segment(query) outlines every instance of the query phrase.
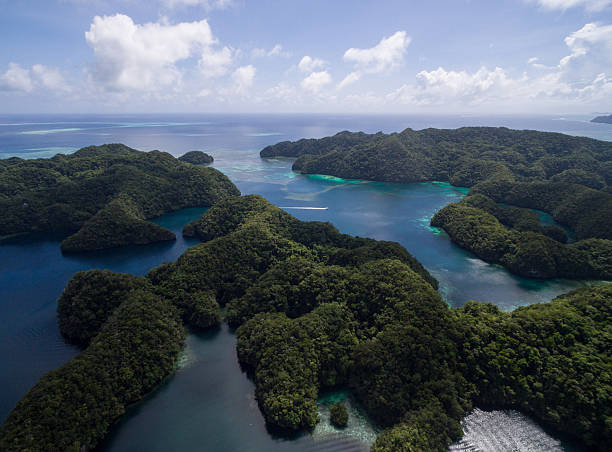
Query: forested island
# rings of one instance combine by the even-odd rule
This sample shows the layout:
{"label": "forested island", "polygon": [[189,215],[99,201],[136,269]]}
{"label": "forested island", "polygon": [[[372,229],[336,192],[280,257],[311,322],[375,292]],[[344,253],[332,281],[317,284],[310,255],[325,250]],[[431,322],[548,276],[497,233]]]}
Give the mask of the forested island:
{"label": "forested island", "polygon": [[[581,137],[573,137],[557,133],[484,127],[467,127],[453,130],[440,129],[406,130],[400,133],[384,134],[341,132],[331,137],[284,142],[264,148],[260,154],[263,158],[277,156],[296,157],[293,167],[294,171],[332,175],[343,178],[396,182],[445,181],[457,186],[470,187],[470,194],[485,195],[446,208],[433,218],[432,225],[444,228],[455,242],[487,261],[501,264],[509,270],[520,275],[540,278],[611,279],[612,255],[612,143]],[[537,209],[548,213],[558,222],[572,229],[578,242],[568,245],[565,231],[559,228],[542,227],[536,217],[524,209]],[[515,209],[501,207],[499,203],[509,204]]]}
{"label": "forested island", "polygon": [[578,183],[595,189],[609,191],[608,187],[612,182],[612,143],[583,137],[577,137],[556,133],[488,127],[466,127],[457,129],[426,129],[418,131],[407,129],[399,133],[385,134],[381,132],[374,134],[356,133],[344,131],[333,136],[320,139],[304,139],[294,142],[285,141],[265,148],[260,152],[261,157],[297,157],[292,167],[297,172],[326,174],[344,178],[406,183],[429,181],[444,181],[456,186],[471,187],[486,180],[533,181],[555,180],[567,184]]}
{"label": "forested island", "polygon": [[190,151],[178,158],[180,161],[193,164],[200,165],[205,165],[213,163],[214,159],[212,156],[201,151]]}
{"label": "forested island", "polygon": [[[437,281],[399,244],[343,235],[329,223],[301,222],[258,196],[224,198],[183,230],[184,234],[199,237],[203,242],[185,252],[176,262],[163,264],[142,277],[97,270],[77,273],[67,285],[58,303],[59,325],[66,338],[87,347],[79,356],[42,378],[11,412],[0,432],[0,450],[88,451],[96,446],[129,404],[139,400],[171,373],[184,338],[183,325],[206,329],[221,322],[221,306],[227,309],[227,321],[238,328],[237,356],[256,383],[256,398],[268,425],[287,432],[312,428],[318,421],[316,400],[321,389],[348,387],[375,421],[385,428],[371,449],[375,451],[443,451],[462,434],[460,419],[475,405],[517,408],[551,427],[563,430],[593,449],[605,450],[612,440],[612,384],[610,346],[612,284],[577,290],[544,304],[532,305],[506,314],[491,304],[470,302],[460,309],[449,309],[437,291]],[[336,418],[341,425],[344,417],[339,406]]]}
{"label": "forested island", "polygon": [[158,151],[141,152],[120,144],[85,147],[70,155],[59,154],[49,159],[24,160],[16,157],[0,160],[0,209],[3,213],[0,219],[0,238],[31,232],[59,232],[70,235],[61,244],[62,251],[69,252],[98,250],[131,244],[142,244],[176,239],[172,232],[147,220],[165,213],[188,207],[209,206],[226,197],[238,195],[239,191],[229,179],[217,170],[184,163],[167,153]]}
{"label": "forested island", "polygon": [[554,226],[541,226],[539,218],[533,211],[495,203],[492,199],[484,195],[476,193],[468,196],[458,203],[449,204],[434,215],[430,225],[443,228],[455,243],[468,250],[487,262],[501,264],[513,273],[526,277],[612,280],[612,240],[590,238],[566,245],[568,237],[564,229]]}
{"label": "forested island", "polygon": [[608,116],[603,115],[605,116],[598,116],[592,119],[591,122],[597,123],[601,123],[612,124],[612,115],[606,115]]}

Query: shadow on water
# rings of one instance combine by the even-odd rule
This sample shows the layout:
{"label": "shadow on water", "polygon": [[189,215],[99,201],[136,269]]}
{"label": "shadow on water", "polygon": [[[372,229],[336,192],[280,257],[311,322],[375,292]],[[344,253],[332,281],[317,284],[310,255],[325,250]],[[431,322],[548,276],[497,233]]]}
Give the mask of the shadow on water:
{"label": "shadow on water", "polygon": [[94,268],[143,275],[152,268],[166,261],[173,261],[189,247],[197,244],[197,240],[183,238],[181,232],[182,226],[205,212],[207,208],[194,208],[168,214],[152,220],[177,234],[177,240],[146,245],[131,246],[89,253],[62,255],[59,245],[66,234],[47,234],[35,233],[12,238],[0,246],[0,359],[8,372],[0,372],[0,385],[4,390],[0,392],[0,419],[4,419],[14,405],[43,374],[63,364],[80,352],[79,348],[64,341],[58,329],[56,317],[56,301],[68,281],[75,272]]}
{"label": "shadow on water", "polygon": [[236,356],[236,337],[225,323],[217,331],[189,334],[180,364],[174,375],[141,402],[129,408],[124,416],[113,429],[99,449],[106,451],[133,451],[204,450],[212,452],[239,451],[264,451],[367,450],[368,445],[361,440],[344,434],[318,434],[317,429],[312,434],[304,432],[288,436],[268,427],[260,411],[254,396],[254,383],[241,369]]}

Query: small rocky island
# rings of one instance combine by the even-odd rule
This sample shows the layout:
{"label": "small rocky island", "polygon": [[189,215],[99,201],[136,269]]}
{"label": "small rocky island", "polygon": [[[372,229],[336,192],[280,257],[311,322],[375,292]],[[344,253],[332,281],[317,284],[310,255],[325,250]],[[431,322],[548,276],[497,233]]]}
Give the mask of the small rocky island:
{"label": "small rocky island", "polygon": [[181,162],[190,163],[193,165],[209,165],[216,160],[211,157],[213,156],[201,151],[190,151],[180,156],[179,159]]}
{"label": "small rocky island", "polygon": [[197,165],[207,165],[213,163],[214,160],[212,156],[201,151],[190,151],[178,158],[180,161]]}
{"label": "small rocky island", "polygon": [[332,425],[338,428],[344,428],[348,426],[349,415],[346,406],[343,402],[337,402],[330,406],[330,421]]}
{"label": "small rocky island", "polygon": [[104,249],[127,245],[143,244],[176,239],[172,232],[147,220],[165,213],[188,207],[210,206],[223,198],[239,194],[238,190],[228,178],[217,170],[183,163],[168,153],[157,151],[141,152],[120,144],[84,147],[71,155],[59,154],[49,159],[24,160],[19,158],[0,160],[0,237],[33,232],[56,232],[72,234],[61,243],[62,252],[78,252]]}
{"label": "small rocky island", "polygon": [[612,115],[602,115],[604,116],[599,116],[592,119],[591,122],[597,123],[601,123],[612,124]]}

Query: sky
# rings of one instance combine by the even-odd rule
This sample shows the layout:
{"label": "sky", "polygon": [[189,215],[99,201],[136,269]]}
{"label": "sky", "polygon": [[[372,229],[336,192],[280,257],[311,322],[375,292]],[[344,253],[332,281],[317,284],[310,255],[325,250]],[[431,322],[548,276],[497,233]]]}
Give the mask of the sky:
{"label": "sky", "polygon": [[0,0],[0,113],[243,113],[406,113],[589,114],[612,112],[612,0],[155,0]]}

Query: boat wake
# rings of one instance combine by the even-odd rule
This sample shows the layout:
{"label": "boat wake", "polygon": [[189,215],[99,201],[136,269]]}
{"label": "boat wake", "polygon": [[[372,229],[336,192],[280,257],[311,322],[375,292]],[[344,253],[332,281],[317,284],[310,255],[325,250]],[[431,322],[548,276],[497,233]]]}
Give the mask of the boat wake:
{"label": "boat wake", "polygon": [[462,422],[464,438],[450,447],[447,452],[509,452],[513,451],[530,452],[562,452],[566,450],[559,441],[553,438],[527,417],[515,410],[493,411],[485,411],[475,408]]}

